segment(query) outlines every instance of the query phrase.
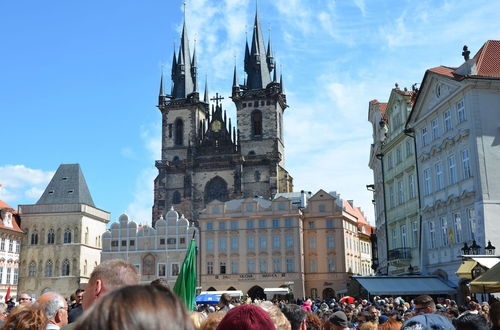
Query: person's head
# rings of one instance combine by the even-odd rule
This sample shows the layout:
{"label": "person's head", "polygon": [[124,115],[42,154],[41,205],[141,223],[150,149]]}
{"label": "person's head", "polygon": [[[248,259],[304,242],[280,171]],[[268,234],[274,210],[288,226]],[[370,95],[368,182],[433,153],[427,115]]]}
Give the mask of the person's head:
{"label": "person's head", "polygon": [[500,326],[500,302],[494,302],[494,303],[490,305],[489,313],[488,313],[490,321],[494,326]]}
{"label": "person's head", "polygon": [[216,330],[231,330],[235,329],[244,330],[262,330],[275,329],[275,325],[267,313],[264,309],[255,305],[247,304],[238,306],[229,310],[217,326]]}
{"label": "person's head", "polygon": [[20,305],[31,305],[32,302],[32,298],[27,293],[23,292],[18,297],[18,301]]}
{"label": "person's head", "polygon": [[380,311],[374,306],[371,306],[367,308],[367,312],[369,313],[370,317],[370,319],[369,319],[371,322],[378,323],[378,319],[380,315]]}
{"label": "person's head", "polygon": [[200,312],[193,312],[190,314],[190,318],[193,324],[193,326],[195,330],[199,330],[201,326],[201,325],[205,319],[204,315]]}
{"label": "person's head", "polygon": [[223,311],[219,311],[221,312],[213,312],[209,314],[208,315],[201,325],[200,330],[215,330],[220,322],[225,316],[227,312]]}
{"label": "person's head", "polygon": [[7,312],[8,307],[6,303],[2,302],[0,302],[0,320],[5,320],[5,319],[8,315],[8,310]]}
{"label": "person's head", "polygon": [[[86,330],[90,329],[95,330],[117,329],[124,330],[144,330],[148,329],[167,330],[193,330],[193,325],[186,309],[181,301],[171,290],[157,286],[147,285],[133,285],[126,286],[111,292],[96,301],[88,311],[78,319],[75,326],[75,330]],[[114,326],[109,327],[110,323]]]}
{"label": "person's head", "polygon": [[378,328],[378,327],[377,323],[371,322],[367,322],[360,326],[360,330],[377,330]]}
{"label": "person's head", "polygon": [[229,306],[231,301],[231,296],[227,293],[223,293],[220,298],[219,302],[219,306]]}
{"label": "person's head", "polygon": [[5,321],[2,330],[45,330],[49,321],[45,313],[39,308],[35,306],[24,306],[20,308],[16,308],[13,312],[11,312]]}
{"label": "person's head", "polygon": [[170,288],[170,284],[169,286],[167,279],[163,278],[157,278],[151,282],[151,285],[155,285],[162,286],[166,288]]}
{"label": "person's head", "polygon": [[84,291],[83,289],[77,289],[75,292],[75,301],[77,305],[83,304],[82,303],[83,299]]}
{"label": "person's head", "polygon": [[453,324],[457,330],[488,330],[489,328],[485,318],[478,314],[466,313],[461,316],[453,320]]}
{"label": "person's head", "polygon": [[329,320],[332,325],[333,325],[333,329],[347,329],[348,327],[348,322],[347,317],[344,312],[340,311],[336,311],[338,312],[333,313]]}
{"label": "person's head", "polygon": [[418,314],[435,313],[436,309],[436,308],[435,304],[431,296],[426,295],[422,295],[417,297],[414,299],[414,307],[415,307],[414,311]]}
{"label": "person's head", "polygon": [[321,330],[322,328],[322,324],[320,318],[316,315],[313,313],[309,312],[307,313],[306,322],[306,326],[307,330]]}
{"label": "person's head", "polygon": [[47,292],[42,294],[37,301],[38,305],[48,318],[50,324],[54,324],[61,327],[68,324],[68,307],[65,299],[59,294],[55,292]]}
{"label": "person's head", "polygon": [[290,305],[285,305],[282,310],[283,313],[289,321],[291,326],[291,330],[305,329],[306,311],[305,311],[299,306],[295,304],[288,304]]}
{"label": "person's head", "polygon": [[122,260],[115,259],[103,262],[93,270],[91,274],[83,295],[82,307],[86,311],[95,301],[95,300],[114,290],[127,285],[134,285],[139,283],[139,276],[135,267],[132,265]]}
{"label": "person's head", "polygon": [[258,305],[266,311],[273,322],[277,330],[291,330],[291,324],[283,313],[279,308],[279,307],[268,301],[265,301]]}
{"label": "person's head", "polygon": [[405,322],[401,328],[401,330],[433,329],[434,330],[455,330],[455,329],[451,322],[446,318],[441,315],[435,314],[427,313],[425,314],[418,315]]}

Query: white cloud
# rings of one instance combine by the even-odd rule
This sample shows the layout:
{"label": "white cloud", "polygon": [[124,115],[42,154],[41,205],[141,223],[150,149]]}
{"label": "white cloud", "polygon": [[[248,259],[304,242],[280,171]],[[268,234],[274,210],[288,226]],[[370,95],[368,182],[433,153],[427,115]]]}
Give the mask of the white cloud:
{"label": "white cloud", "polygon": [[366,4],[364,0],[354,0],[354,4],[360,11],[363,17],[367,15],[366,10]]}
{"label": "white cloud", "polygon": [[0,198],[6,202],[11,203],[14,208],[16,204],[29,203],[34,203],[41,195],[54,174],[54,171],[45,171],[37,169],[33,169],[29,168],[24,165],[7,165],[3,166],[0,166],[0,184],[2,185],[0,188]]}

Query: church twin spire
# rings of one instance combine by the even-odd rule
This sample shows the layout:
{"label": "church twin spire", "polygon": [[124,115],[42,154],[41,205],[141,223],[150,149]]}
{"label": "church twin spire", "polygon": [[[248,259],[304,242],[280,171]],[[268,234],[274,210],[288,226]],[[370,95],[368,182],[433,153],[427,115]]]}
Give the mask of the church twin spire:
{"label": "church twin spire", "polygon": [[[244,70],[247,74],[243,88],[252,90],[266,88],[271,82],[278,83],[277,79],[277,75],[270,37],[266,49],[257,8],[256,9],[253,32],[251,44],[251,48],[246,40],[245,45]],[[181,42],[177,55],[174,47],[171,72],[172,84],[171,95],[167,96],[164,91],[163,72],[160,84],[159,105],[163,103],[166,97],[170,97],[176,99],[188,98],[190,94],[198,91],[197,74],[197,64],[196,49],[193,50],[193,56],[191,57],[185,18],[184,20],[181,37]],[[239,88],[235,65],[233,80],[233,88]],[[205,89],[204,102],[208,103],[207,86],[205,81]],[[271,80],[271,72],[273,72],[273,77]]]}

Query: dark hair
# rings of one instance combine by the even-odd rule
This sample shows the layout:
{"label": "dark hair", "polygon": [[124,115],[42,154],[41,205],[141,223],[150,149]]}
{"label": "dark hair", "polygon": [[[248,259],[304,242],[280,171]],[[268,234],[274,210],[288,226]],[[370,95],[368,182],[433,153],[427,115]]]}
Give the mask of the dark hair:
{"label": "dark hair", "polygon": [[424,307],[422,308],[426,308],[431,307],[434,312],[436,308],[433,298],[427,295],[422,295],[420,296],[419,296],[414,299],[414,305],[418,305]]}
{"label": "dark hair", "polygon": [[151,282],[151,285],[165,287],[163,288],[168,288],[170,287],[167,280],[164,278],[157,278]]}
{"label": "dark hair", "polygon": [[291,329],[294,330],[300,329],[301,323],[306,319],[307,313],[299,306],[295,304],[288,304],[290,305],[285,305],[282,310],[283,313],[289,321],[291,325]]}
{"label": "dark hair", "polygon": [[74,330],[142,330],[153,329],[162,330],[193,330],[193,326],[186,309],[180,300],[170,289],[159,286],[149,285],[134,285],[123,287],[106,295],[95,302],[92,306],[76,323]]}
{"label": "dark hair", "polygon": [[219,302],[219,306],[228,306],[230,304],[231,300],[231,296],[227,293],[223,293],[220,298]]}
{"label": "dark hair", "polygon": [[447,309],[447,313],[451,315],[453,315],[454,318],[458,317],[460,314],[458,308],[452,307],[451,307]]}
{"label": "dark hair", "polygon": [[45,330],[47,325],[49,321],[47,317],[43,311],[39,308],[34,306],[29,306],[25,307],[18,307],[11,312],[5,321],[2,330]]}
{"label": "dark hair", "polygon": [[457,330],[488,330],[489,328],[487,323],[485,319],[479,314],[466,313],[458,318],[453,320],[453,324]]}
{"label": "dark hair", "polygon": [[489,317],[491,322],[493,325],[494,326],[499,326],[500,324],[500,302],[494,302],[494,303],[490,305],[489,313]]}

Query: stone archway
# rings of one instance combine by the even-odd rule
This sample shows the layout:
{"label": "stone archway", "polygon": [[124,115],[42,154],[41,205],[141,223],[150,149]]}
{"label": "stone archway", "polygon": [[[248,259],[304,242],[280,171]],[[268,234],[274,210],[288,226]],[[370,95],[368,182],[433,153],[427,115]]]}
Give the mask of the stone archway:
{"label": "stone archway", "polygon": [[236,288],[235,288],[231,286],[232,287],[230,287],[225,291],[236,291]]}
{"label": "stone archway", "polygon": [[209,291],[217,291],[214,287],[210,287],[206,290]]}
{"label": "stone archway", "polygon": [[325,288],[322,293],[323,299],[323,300],[328,299],[329,299],[335,298],[335,291],[331,288]]}
{"label": "stone archway", "polygon": [[259,286],[253,286],[253,287],[249,289],[247,293],[248,295],[252,300],[257,299],[265,299],[266,297],[265,293],[263,288]]}

